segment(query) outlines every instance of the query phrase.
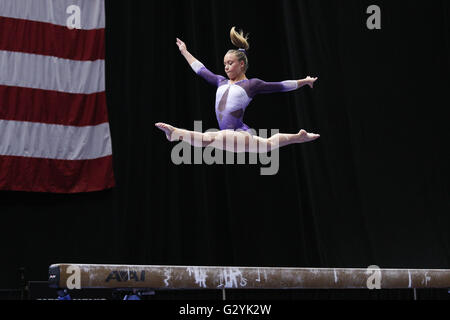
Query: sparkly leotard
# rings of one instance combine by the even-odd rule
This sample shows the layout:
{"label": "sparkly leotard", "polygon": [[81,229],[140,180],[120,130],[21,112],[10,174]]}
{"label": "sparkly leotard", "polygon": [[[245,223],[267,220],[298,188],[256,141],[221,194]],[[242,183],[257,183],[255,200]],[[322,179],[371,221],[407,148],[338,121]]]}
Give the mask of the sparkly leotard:
{"label": "sparkly leotard", "polygon": [[297,81],[293,80],[278,82],[265,82],[256,78],[240,81],[233,84],[223,76],[217,75],[208,70],[201,62],[196,61],[190,65],[194,71],[212,85],[218,87],[216,95],[215,111],[220,130],[239,130],[249,131],[250,129],[247,125],[243,123],[243,118],[245,110],[256,94],[293,91],[298,88]]}

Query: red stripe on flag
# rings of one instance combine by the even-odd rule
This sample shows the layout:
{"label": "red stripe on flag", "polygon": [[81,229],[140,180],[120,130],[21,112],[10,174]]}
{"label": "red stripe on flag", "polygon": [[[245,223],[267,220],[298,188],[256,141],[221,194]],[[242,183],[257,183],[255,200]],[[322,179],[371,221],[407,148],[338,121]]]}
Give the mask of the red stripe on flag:
{"label": "red stripe on flag", "polygon": [[91,160],[59,160],[35,158],[0,156],[0,189],[7,190],[35,192],[73,193],[97,191],[114,187],[115,183],[113,173],[112,156]]}
{"label": "red stripe on flag", "polygon": [[7,120],[38,122],[43,123],[76,126],[91,126],[100,124],[108,121],[108,117],[106,99],[106,92],[102,92],[90,94],[78,94],[11,86],[0,86],[0,119]]}
{"label": "red stripe on flag", "polygon": [[86,61],[91,60],[105,59],[105,29],[82,30],[69,28],[48,23],[20,19],[0,17],[0,50],[13,51],[58,57],[60,58]]}

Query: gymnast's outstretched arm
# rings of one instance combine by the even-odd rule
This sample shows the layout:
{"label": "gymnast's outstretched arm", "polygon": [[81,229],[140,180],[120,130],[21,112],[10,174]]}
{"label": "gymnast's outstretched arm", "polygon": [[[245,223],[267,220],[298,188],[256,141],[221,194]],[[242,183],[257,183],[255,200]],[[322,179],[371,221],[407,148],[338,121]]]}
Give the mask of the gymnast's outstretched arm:
{"label": "gymnast's outstretched arm", "polygon": [[258,94],[263,94],[279,92],[286,92],[296,90],[308,84],[312,89],[314,82],[318,79],[317,77],[313,78],[308,76],[307,78],[299,80],[288,80],[280,82],[266,82],[262,80],[256,78],[251,80],[251,84],[249,90],[252,97]]}
{"label": "gymnast's outstretched arm", "polygon": [[209,83],[214,86],[218,86],[221,81],[225,80],[225,77],[215,74],[210,71],[197,59],[191,55],[188,51],[185,43],[177,38],[177,44],[179,48],[180,52],[185,58],[195,73],[199,75]]}

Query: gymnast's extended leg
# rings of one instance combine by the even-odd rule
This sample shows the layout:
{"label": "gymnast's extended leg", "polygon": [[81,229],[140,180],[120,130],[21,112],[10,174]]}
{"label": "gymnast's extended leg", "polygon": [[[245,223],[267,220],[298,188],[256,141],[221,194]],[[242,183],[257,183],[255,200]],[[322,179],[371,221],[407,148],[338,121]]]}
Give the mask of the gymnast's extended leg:
{"label": "gymnast's extended leg", "polygon": [[291,144],[300,143],[304,143],[316,140],[320,135],[307,132],[303,130],[296,134],[289,134],[279,133],[269,138],[262,138],[258,136],[252,136],[249,132],[241,131],[227,130],[215,132],[208,132],[204,133],[177,128],[164,123],[158,123],[154,125],[165,132],[166,136],[169,141],[175,141],[182,140],[196,147],[205,147],[210,146],[219,149],[231,152],[240,152],[265,153]]}

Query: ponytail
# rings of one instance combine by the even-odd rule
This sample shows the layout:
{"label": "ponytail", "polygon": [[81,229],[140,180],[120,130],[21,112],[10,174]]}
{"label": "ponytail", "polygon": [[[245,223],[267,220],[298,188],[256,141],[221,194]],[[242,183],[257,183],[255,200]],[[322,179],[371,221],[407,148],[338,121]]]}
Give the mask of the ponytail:
{"label": "ponytail", "polygon": [[247,55],[246,53],[250,46],[248,42],[248,34],[244,35],[243,31],[241,29],[238,33],[235,29],[235,27],[232,27],[230,31],[230,35],[231,41],[232,42],[234,46],[238,47],[238,50],[229,50],[228,53],[232,53],[235,54],[239,61],[244,61],[244,72],[246,72],[248,68],[249,65]]}
{"label": "ponytail", "polygon": [[233,44],[234,45],[240,49],[243,49],[248,50],[250,46],[249,47],[248,38],[248,34],[244,36],[244,34],[242,30],[241,29],[238,33],[235,29],[235,27],[232,27],[230,31],[230,35],[231,41]]}

